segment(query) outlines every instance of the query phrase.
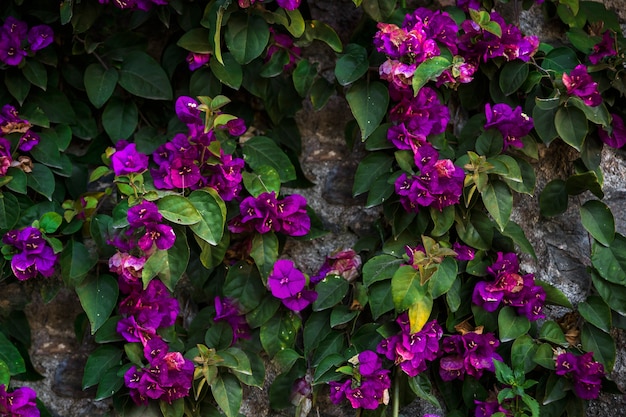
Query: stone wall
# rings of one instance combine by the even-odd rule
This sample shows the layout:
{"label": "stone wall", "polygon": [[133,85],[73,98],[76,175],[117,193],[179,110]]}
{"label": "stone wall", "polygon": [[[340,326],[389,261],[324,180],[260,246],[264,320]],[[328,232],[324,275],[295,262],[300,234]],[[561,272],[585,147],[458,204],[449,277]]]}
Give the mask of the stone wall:
{"label": "stone wall", "polygon": [[[289,241],[284,253],[307,273],[314,273],[329,253],[338,248],[349,248],[364,233],[379,216],[378,209],[363,209],[363,200],[351,198],[352,179],[362,153],[359,146],[349,150],[343,136],[344,125],[352,116],[343,98],[334,95],[324,109],[316,113],[307,104],[298,116],[303,142],[302,166],[307,178],[316,184],[312,188],[298,191],[303,194],[320,217],[329,234],[312,242]],[[33,387],[55,417],[102,416],[113,415],[109,401],[96,402],[90,399],[94,393],[81,391],[82,367],[93,344],[89,339],[79,343],[74,336],[73,322],[81,310],[76,296],[68,290],[62,290],[51,304],[44,304],[38,294],[37,284],[30,284],[23,289],[12,288],[3,297],[13,298],[8,293],[25,291],[33,296],[33,302],[25,310],[32,327],[33,345],[31,355],[35,368],[46,378],[28,385]],[[538,209],[538,193],[550,179],[568,176],[573,155],[567,147],[556,142],[548,148],[541,148],[541,158],[537,164],[537,191],[534,196],[517,196],[514,220],[522,226],[537,253],[537,260],[524,258],[523,269],[559,287],[575,303],[583,299],[590,286],[584,269],[589,263],[589,240],[578,219],[578,207],[588,196],[571,197],[568,212],[552,219],[541,218]],[[602,166],[605,176],[605,201],[614,212],[618,231],[626,234],[626,155],[624,151],[604,150]],[[312,16],[328,22],[336,28],[345,42],[361,14],[350,0],[310,0],[309,4]],[[245,396],[246,400],[242,413],[247,416],[270,416],[289,415],[270,411],[265,390],[250,388]],[[626,410],[626,396],[602,395],[600,399],[592,402],[588,415],[602,417],[615,416],[615,410]],[[562,35],[556,30],[540,26],[541,17],[536,10],[522,13],[520,21],[526,32],[557,40]],[[626,338],[623,332],[615,332],[620,348],[612,377],[623,389],[626,378],[625,352]],[[349,409],[336,407],[322,401],[312,412],[313,416],[343,416],[354,415]],[[333,51],[322,45],[311,52],[310,58],[318,62],[332,74]],[[406,416],[420,416],[424,413],[436,411],[421,403],[415,403],[403,411]],[[623,0],[607,0],[606,4],[624,13]],[[558,308],[549,312],[556,316],[563,313]],[[267,379],[272,379],[271,368]]]}

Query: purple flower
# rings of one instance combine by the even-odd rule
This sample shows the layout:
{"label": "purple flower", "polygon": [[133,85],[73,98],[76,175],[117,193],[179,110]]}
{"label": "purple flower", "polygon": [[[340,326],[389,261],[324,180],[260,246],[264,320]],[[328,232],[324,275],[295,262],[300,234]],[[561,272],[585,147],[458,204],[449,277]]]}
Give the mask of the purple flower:
{"label": "purple flower", "polygon": [[36,400],[36,392],[32,389],[28,387],[21,387],[16,389],[12,392],[8,393],[4,384],[0,384],[0,416],[21,417],[39,417],[40,413],[37,407]]}
{"label": "purple flower", "polygon": [[274,267],[268,277],[268,286],[273,296],[280,299],[284,299],[295,296],[305,288],[306,283],[306,279],[303,273],[297,269],[292,261],[283,259],[275,262]]}
{"label": "purple flower", "polygon": [[352,249],[338,251],[328,256],[316,275],[310,278],[312,284],[316,284],[329,275],[336,275],[341,276],[345,279],[350,282],[354,281],[359,276],[362,263],[360,256]]}
{"label": "purple flower", "polygon": [[468,246],[462,244],[458,242],[454,242],[452,248],[456,253],[456,259],[460,261],[466,261],[473,260],[475,255],[475,250]]}
{"label": "purple flower", "polygon": [[504,151],[510,146],[521,148],[523,145],[521,138],[529,134],[534,126],[532,119],[523,113],[520,105],[513,109],[508,105],[503,103],[496,104],[492,107],[488,102],[485,107],[485,112],[487,121],[484,127],[485,129],[494,128],[498,130],[502,135],[504,141],[503,146]]}
{"label": "purple flower", "polygon": [[440,362],[439,374],[444,381],[450,381],[456,379],[464,379],[465,373],[477,379],[481,377],[484,371],[495,372],[495,366],[493,360],[502,360],[501,356],[495,352],[500,343],[492,333],[484,333],[468,332],[462,335],[454,335],[446,337],[443,341],[442,347],[443,353]]}
{"label": "purple flower", "polygon": [[53,31],[51,27],[47,25],[38,25],[33,27],[29,30],[27,38],[30,45],[30,49],[33,51],[37,51],[46,47],[52,43],[54,35]]}
{"label": "purple flower", "polygon": [[180,96],[176,101],[175,105],[175,109],[177,116],[183,123],[190,124],[201,124],[202,120],[200,116],[201,112],[198,108],[198,104],[197,101],[190,97],[184,96]]}
{"label": "purple flower", "polygon": [[29,129],[29,130],[22,135],[19,141],[18,149],[22,151],[27,152],[33,149],[39,143],[40,139],[39,135]]}
{"label": "purple flower", "polygon": [[234,300],[226,297],[223,298],[218,296],[214,298],[214,302],[216,313],[214,320],[215,322],[223,321],[227,322],[231,327],[233,331],[233,339],[231,345],[233,345],[241,338],[247,339],[250,338],[250,329],[244,315],[239,310]]}
{"label": "purple flower", "polygon": [[126,253],[117,252],[109,260],[109,267],[110,271],[118,274],[119,279],[118,280],[120,291],[124,293],[130,293],[133,291],[138,291],[143,288],[142,277],[142,271],[146,261],[146,257],[136,257]]}
{"label": "purple flower", "polygon": [[294,10],[298,8],[301,0],[277,0],[277,2],[278,6],[287,10]]}
{"label": "purple flower", "polygon": [[295,68],[297,61],[297,57],[299,57],[301,53],[301,49],[294,44],[294,39],[288,35],[276,32],[273,28],[269,28],[272,35],[272,39],[267,49],[265,61],[268,62],[274,54],[282,50],[286,51],[288,58],[288,62],[283,67],[283,72],[287,72]]}
{"label": "purple flower", "polygon": [[190,71],[194,71],[209,63],[211,56],[210,52],[207,54],[190,52],[187,56],[186,60]]}
{"label": "purple flower", "polygon": [[612,113],[612,121],[611,128],[612,130],[610,135],[604,128],[598,128],[598,134],[601,140],[606,144],[614,148],[622,148],[626,143],[626,127],[623,120],[619,115]]}
{"label": "purple flower", "polygon": [[597,44],[593,48],[593,52],[589,55],[589,59],[592,64],[597,65],[604,57],[611,56],[616,56],[617,54],[615,38],[615,34],[610,30],[606,30],[602,36],[602,40]]}
{"label": "purple flower", "polygon": [[566,352],[558,355],[556,359],[556,369],[555,373],[560,376],[567,376],[572,377],[574,394],[579,397],[587,400],[596,399],[599,395],[603,378],[605,374],[603,365],[599,362],[593,361],[593,352],[588,352],[580,356]]}
{"label": "purple flower", "polygon": [[145,252],[150,251],[154,243],[159,250],[165,250],[169,249],[175,244],[176,236],[171,226],[163,224],[148,224],[145,233],[138,241],[138,247]]}
{"label": "purple flower", "polygon": [[587,68],[584,64],[579,64],[568,74],[563,72],[562,79],[563,83],[567,89],[567,93],[581,98],[586,105],[593,107],[600,105],[602,101],[602,98],[598,90],[598,85],[588,73]]}
{"label": "purple flower", "polygon": [[13,230],[8,232],[4,235],[2,240],[5,244],[13,246],[17,252],[11,257],[11,267],[14,275],[20,280],[26,280],[34,277],[40,274],[46,277],[51,277],[54,273],[54,268],[58,258],[58,255],[54,253],[52,247],[48,244],[39,230],[33,227],[27,227],[21,230]]}
{"label": "purple flower", "polygon": [[476,406],[475,413],[475,417],[490,417],[494,414],[499,412],[504,414],[507,417],[512,416],[512,413],[506,409],[496,400],[490,401],[485,401],[473,400]]}
{"label": "purple flower", "polygon": [[162,222],[162,215],[158,210],[158,206],[154,202],[143,200],[142,202],[129,208],[127,214],[127,219],[130,225],[135,228],[148,225],[149,224]]}
{"label": "purple flower", "polygon": [[136,145],[122,140],[116,144],[116,150],[111,157],[111,162],[114,173],[118,176],[141,172],[145,171],[148,166],[148,156],[136,150]]}
{"label": "purple flower", "polygon": [[169,168],[170,172],[170,177],[172,185],[177,188],[189,188],[197,184],[202,178],[199,167],[195,164],[193,160],[188,159],[176,158],[172,162]]}

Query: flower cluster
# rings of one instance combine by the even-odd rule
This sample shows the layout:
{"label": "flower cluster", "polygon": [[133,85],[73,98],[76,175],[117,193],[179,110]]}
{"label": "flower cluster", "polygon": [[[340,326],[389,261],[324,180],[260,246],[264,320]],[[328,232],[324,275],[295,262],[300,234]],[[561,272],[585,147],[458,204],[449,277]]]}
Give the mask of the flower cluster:
{"label": "flower cluster", "polygon": [[192,361],[184,358],[180,352],[168,352],[168,346],[160,337],[155,337],[146,343],[143,350],[144,356],[148,360],[148,365],[140,368],[134,365],[124,374],[125,385],[130,389],[130,396],[137,405],[147,405],[149,399],[162,400],[170,404],[177,399],[188,396],[193,381],[194,365]]}
{"label": "flower cluster", "polygon": [[623,118],[613,112],[611,115],[612,116],[611,133],[608,133],[605,129],[601,128],[598,129],[598,134],[601,140],[606,144],[614,148],[622,148],[626,143],[626,127]]}
{"label": "flower cluster", "polygon": [[176,236],[171,226],[162,223],[162,216],[156,204],[152,202],[143,200],[141,203],[129,208],[127,214],[127,218],[132,232],[140,231],[143,235],[138,239],[137,245],[143,252],[150,253],[155,245],[159,250],[166,250],[172,247],[176,241]]}
{"label": "flower cluster", "polygon": [[17,66],[21,64],[30,51],[34,52],[47,47],[53,42],[54,34],[52,28],[47,25],[40,25],[34,26],[29,29],[26,23],[17,19],[12,16],[8,16],[0,28],[0,62],[10,66]]}
{"label": "flower cluster", "polygon": [[[175,106],[177,116],[183,122],[187,124],[188,130],[187,134],[178,133],[168,142],[158,147],[152,156],[154,161],[158,167],[150,170],[156,188],[163,189],[189,189],[193,190],[206,187],[214,188],[223,200],[229,201],[238,196],[242,188],[242,177],[241,172],[244,166],[244,160],[225,153],[221,150],[215,151],[210,145],[216,141],[216,134],[212,129],[205,132],[204,124],[198,104],[193,98],[182,96],[177,99]],[[227,122],[224,127],[232,136],[239,136],[247,131],[243,120],[235,118]]]}
{"label": "flower cluster", "polygon": [[616,56],[617,54],[615,35],[611,30],[606,30],[602,36],[602,40],[598,44],[594,45],[592,53],[588,56],[589,60],[592,64],[596,65],[601,62],[603,58],[608,57]]}
{"label": "flower cluster", "polygon": [[492,282],[482,281],[478,282],[474,288],[472,298],[472,302],[490,312],[494,311],[502,304],[514,307],[518,314],[525,315],[529,320],[534,321],[546,317],[543,313],[543,308],[546,298],[545,290],[541,286],[535,285],[534,274],[519,275],[519,263],[517,257],[514,253],[505,253],[499,252],[495,263],[487,268],[488,273],[496,279]]}
{"label": "flower cluster", "polygon": [[281,300],[286,307],[293,311],[301,311],[317,299],[317,294],[314,290],[306,289],[307,284],[305,275],[297,268],[291,260],[277,260],[273,268],[268,277],[268,286],[273,296]]}
{"label": "flower cluster", "polygon": [[506,417],[512,416],[512,413],[500,404],[497,399],[492,399],[494,400],[486,401],[474,400],[476,407],[474,412],[475,417],[490,417],[497,413],[502,413]]}
{"label": "flower cluster", "polygon": [[463,380],[466,374],[471,376],[477,379],[481,377],[484,371],[495,372],[494,359],[502,361],[501,356],[495,352],[500,343],[492,333],[482,333],[478,331],[461,334],[452,335],[445,338],[442,343],[442,356],[440,360],[439,374],[444,381],[451,381],[455,379]]}
{"label": "flower cluster", "polygon": [[[276,0],[278,6],[287,10],[294,10],[298,8],[300,4],[301,0]],[[241,8],[247,8],[258,2],[262,4],[263,0],[238,0],[238,3]]]}
{"label": "flower cluster", "polygon": [[321,281],[327,276],[332,275],[338,275],[350,282],[354,281],[359,276],[362,263],[361,257],[352,249],[340,250],[326,257],[325,261],[316,275],[310,277],[311,284],[315,285]]}
{"label": "flower cluster", "polygon": [[567,90],[567,94],[579,97],[587,105],[592,107],[599,106],[603,101],[598,89],[598,85],[589,74],[586,66],[582,64],[578,64],[569,74],[565,73],[562,74],[562,81]]}
{"label": "flower cluster", "polygon": [[112,4],[118,8],[121,9],[148,11],[155,5],[167,5],[167,0],[98,0],[100,4]]}
{"label": "flower cluster", "polygon": [[492,107],[488,102],[485,107],[486,121],[484,129],[496,128],[502,135],[503,139],[503,152],[510,146],[519,148],[523,147],[522,138],[530,133],[534,126],[532,119],[523,112],[520,105],[513,109],[507,104],[503,103],[496,104]]}
{"label": "flower cluster", "polygon": [[40,413],[36,404],[36,392],[32,389],[28,387],[21,387],[16,389],[10,393],[8,393],[4,384],[0,384],[0,417],[39,417]]}
{"label": "flower cluster", "polygon": [[408,376],[413,377],[427,369],[427,362],[435,361],[439,354],[439,341],[443,334],[443,330],[436,321],[429,321],[419,332],[413,333],[410,332],[410,325],[407,313],[403,313],[398,317],[396,321],[401,327],[401,333],[392,336],[381,341],[377,347],[377,352],[392,361],[402,369]]}
{"label": "flower cluster", "polygon": [[438,159],[439,153],[431,146],[427,144],[418,148],[414,158],[415,163],[420,173],[415,175],[403,173],[395,180],[395,191],[400,197],[400,202],[408,212],[418,212],[420,207],[433,207],[441,211],[446,207],[458,203],[462,192],[465,175],[463,169],[457,166],[449,159]]}
{"label": "flower cluster", "polygon": [[602,364],[593,360],[593,352],[588,352],[580,356],[577,356],[569,352],[565,352],[558,355],[556,359],[556,374],[560,376],[566,375],[572,378],[574,393],[580,398],[588,400],[597,398],[601,389],[602,379],[605,375],[604,368]]}
{"label": "flower cluster", "polygon": [[15,162],[11,151],[11,143],[5,136],[16,133],[21,134],[16,148],[21,151],[27,152],[34,148],[40,141],[39,135],[33,131],[31,123],[27,120],[20,118],[17,110],[13,105],[5,104],[0,111],[0,176],[6,175],[7,171],[10,167],[18,167],[28,173],[30,169],[30,159],[26,157],[21,157]]}
{"label": "flower cluster", "polygon": [[136,173],[140,173],[144,171],[148,168],[149,160],[148,156],[142,153],[138,152],[134,143],[129,143],[123,139],[116,143],[115,151],[111,156],[111,166],[116,176],[121,176]]}
{"label": "flower cluster", "polygon": [[273,55],[281,51],[285,51],[288,59],[282,70],[286,73],[294,69],[297,63],[297,59],[301,53],[301,49],[294,44],[294,39],[286,34],[279,33],[271,27],[270,32],[272,37],[266,53],[266,62],[270,60]]}
{"label": "flower cluster", "polygon": [[346,380],[341,382],[333,381],[329,382],[330,388],[330,399],[335,404],[339,404],[344,398],[348,400],[353,408],[376,409],[379,404],[387,404],[389,399],[388,390],[391,384],[389,376],[389,370],[382,368],[382,360],[374,351],[363,351],[358,355],[353,372],[352,378]]}
{"label": "flower cluster", "polygon": [[240,203],[240,214],[232,219],[229,223],[228,227],[231,232],[236,233],[251,232],[256,231],[261,234],[271,232],[269,231],[279,232],[291,236],[305,236],[310,230],[311,222],[306,210],[306,199],[300,195],[296,194],[288,196],[279,201],[274,191],[273,191],[269,193],[262,193],[257,197],[248,196]]}
{"label": "flower cluster", "polygon": [[239,310],[236,304],[235,300],[226,297],[224,298],[217,296],[214,301],[216,313],[214,321],[218,322],[223,321],[227,323],[231,326],[233,333],[233,337],[231,345],[233,345],[240,339],[250,339],[250,328],[245,317]]}
{"label": "flower cluster", "polygon": [[11,262],[11,268],[16,278],[20,280],[26,280],[34,277],[40,274],[46,277],[51,277],[54,273],[54,269],[58,256],[46,240],[44,236],[39,229],[30,226],[19,230],[15,229],[8,232],[2,237],[2,242],[7,245],[2,251],[6,256],[10,256]]}

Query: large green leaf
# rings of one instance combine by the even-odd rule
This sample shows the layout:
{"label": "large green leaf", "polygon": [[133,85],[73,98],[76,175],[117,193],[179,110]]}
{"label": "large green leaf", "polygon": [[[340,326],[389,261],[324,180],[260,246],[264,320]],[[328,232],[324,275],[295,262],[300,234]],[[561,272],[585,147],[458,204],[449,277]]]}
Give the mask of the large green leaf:
{"label": "large green leaf", "polygon": [[147,260],[142,271],[142,280],[145,287],[156,275],[167,286],[170,291],[174,291],[177,283],[186,269],[189,262],[190,254],[190,250],[184,230],[175,229],[176,235],[176,240],[173,246],[167,250],[156,250]]}
{"label": "large green leaf", "polygon": [[340,302],[345,296],[349,288],[349,284],[343,277],[336,275],[331,275],[326,277],[316,285],[315,289],[318,295],[317,300],[312,304],[313,311],[319,311],[333,307]]}
{"label": "large green leaf", "polygon": [[211,189],[206,190],[195,190],[187,197],[188,201],[194,206],[200,216],[200,220],[196,223],[192,224],[190,228],[198,237],[212,245],[217,245],[222,238],[226,219],[226,208],[225,204],[217,192]]}
{"label": "large green leaf", "polygon": [[375,320],[384,314],[394,309],[394,305],[392,295],[390,282],[382,281],[371,284],[368,288],[368,292],[369,298],[368,302],[372,315]]}
{"label": "large green leaf", "polygon": [[394,159],[393,157],[383,152],[374,152],[366,156],[359,164],[356,171],[352,192],[353,196],[357,196],[365,192],[369,191],[376,179],[385,174],[390,172]]}
{"label": "large green leaf", "polygon": [[256,267],[245,262],[239,262],[231,267],[228,272],[223,287],[223,292],[225,296],[235,299],[237,299],[242,311],[247,313],[255,308],[260,304],[261,300],[266,293],[266,290]]}
{"label": "large green leaf", "polygon": [[123,376],[118,375],[118,373],[122,367],[120,366],[114,366],[107,370],[101,378],[99,382],[98,387],[94,399],[95,401],[99,401],[106,398],[110,397],[118,391],[124,386],[124,380]]}
{"label": "large green leaf", "polygon": [[8,371],[11,376],[23,373],[26,371],[25,362],[18,350],[7,338],[4,333],[0,332],[0,361],[4,363],[7,367]]}
{"label": "large green leaf", "polygon": [[361,0],[361,6],[366,13],[373,19],[378,22],[386,21],[384,20],[389,17],[394,10],[396,4],[396,0]]}
{"label": "large green leaf", "polygon": [[612,317],[610,308],[600,296],[590,296],[583,302],[578,304],[578,310],[581,316],[588,322],[607,333],[610,332],[612,324]]}
{"label": "large green leaf", "polygon": [[102,123],[103,127],[113,142],[115,143],[122,139],[128,139],[135,131],[137,127],[139,118],[139,111],[134,101],[130,100],[124,100],[120,98],[112,98],[107,104],[102,114]]}
{"label": "large green leaf", "polygon": [[412,78],[412,86],[414,95],[417,95],[420,89],[429,81],[435,81],[446,69],[450,67],[451,63],[447,58],[440,56],[435,56],[425,60],[417,66]]}
{"label": "large green leaf", "polygon": [[564,213],[567,209],[568,201],[568,195],[565,188],[565,181],[560,179],[556,179],[549,182],[542,191],[539,197],[539,203],[540,211],[543,216],[550,217]]}
{"label": "large green leaf", "polygon": [[266,279],[278,257],[279,251],[279,244],[278,239],[274,233],[270,232],[271,233],[258,234],[260,233],[255,234],[252,240],[252,246],[250,251],[250,255],[254,260],[257,267],[262,277]]}
{"label": "large green leaf", "polygon": [[19,218],[20,214],[20,209],[18,201],[16,197],[12,193],[8,192],[0,193],[0,231],[7,231],[15,226]]}
{"label": "large green leaf", "polygon": [[265,351],[272,357],[282,350],[288,348],[293,348],[295,343],[296,337],[301,326],[301,321],[299,317],[291,313],[286,313],[282,315],[275,315],[266,323],[260,328],[260,337],[261,343]]}
{"label": "large green leaf", "polygon": [[503,67],[499,77],[499,86],[503,93],[508,96],[518,91],[527,79],[529,72],[529,64],[520,60],[515,60],[505,64]]}
{"label": "large green leaf", "polygon": [[611,211],[606,204],[597,200],[591,200],[583,204],[580,208],[581,221],[586,230],[599,242],[605,246],[610,246],[614,239],[615,235],[615,221]]}
{"label": "large green leaf", "polygon": [[586,322],[582,327],[581,336],[581,342],[584,350],[588,352],[593,352],[593,356],[595,360],[603,364],[607,372],[611,372],[615,363],[616,353],[616,348],[615,341],[611,335]]}
{"label": "large green leaf", "polygon": [[236,417],[240,415],[239,410],[241,407],[243,395],[243,391],[240,383],[235,376],[229,373],[220,373],[211,384],[211,389],[213,397],[223,412],[228,417]]}
{"label": "large green leaf", "polygon": [[502,308],[498,316],[498,321],[499,337],[502,342],[505,342],[513,340],[527,333],[531,325],[530,321],[524,316],[519,316],[512,307],[507,306],[507,307]]}
{"label": "large green leaf", "polygon": [[216,59],[212,59],[209,64],[210,68],[213,73],[222,83],[231,88],[237,90],[240,88],[243,80],[243,73],[241,65],[237,62],[231,53],[225,53],[223,56],[223,63]]}
{"label": "large green leaf", "polygon": [[301,97],[305,97],[311,89],[317,74],[317,67],[315,64],[311,64],[307,59],[303,59],[298,62],[292,74],[292,78],[294,87],[298,93]]}
{"label": "large green leaf", "polygon": [[22,69],[22,73],[29,82],[34,85],[45,91],[47,89],[48,77],[47,71],[45,66],[40,62],[36,60],[28,60],[25,65]]}
{"label": "large green leaf", "polygon": [[97,108],[102,107],[109,99],[112,95],[119,79],[119,75],[116,69],[113,67],[106,69],[101,65],[95,63],[88,66],[85,71],[84,78],[84,84],[87,95],[92,104]]}
{"label": "large green leaf", "polygon": [[281,181],[278,173],[272,166],[261,166],[256,168],[254,172],[250,172],[244,171],[242,174],[244,185],[246,189],[252,196],[257,197],[263,193],[268,193],[274,191],[277,195],[280,190]]}
{"label": "large green leaf", "polygon": [[104,345],[96,348],[89,356],[85,365],[84,370],[82,384],[82,388],[85,389],[95,385],[99,383],[109,369],[116,365],[118,365],[121,359],[123,351],[117,347],[112,345]]}
{"label": "large green leaf", "polygon": [[379,281],[391,278],[400,265],[405,262],[403,259],[387,254],[383,254],[375,256],[367,261],[363,266],[362,273],[363,279],[363,283],[367,286]]}
{"label": "large green leaf", "polygon": [[269,40],[270,35],[269,28],[264,19],[257,15],[253,14],[243,14],[234,16],[230,18],[226,27],[225,38],[226,44],[236,61],[241,64],[247,64],[263,52]]}
{"label": "large green leaf", "polygon": [[538,103],[533,109],[532,116],[534,124],[534,127],[539,137],[546,145],[551,143],[558,135],[555,124],[555,118],[558,108],[542,109]]}
{"label": "large green leaf", "polygon": [[513,198],[511,190],[503,181],[490,181],[481,193],[483,202],[487,210],[499,227],[501,231],[505,229],[509,221],[512,212]]}
{"label": "large green leaf", "polygon": [[59,262],[61,266],[61,272],[64,282],[71,287],[75,287],[79,285],[93,266],[95,266],[97,262],[97,258],[93,255],[92,255],[84,244],[73,239],[71,239],[66,245],[60,256]]}
{"label": "large green leaf", "polygon": [[513,342],[511,352],[511,360],[513,368],[518,369],[522,369],[524,373],[528,373],[535,368],[536,364],[533,359],[537,350],[538,346],[529,335],[522,335]]}
{"label": "large green leaf", "polygon": [[204,28],[193,28],[185,33],[177,42],[178,46],[192,52],[202,54],[208,54],[212,52],[212,47],[209,41],[210,34],[208,30]]}
{"label": "large green leaf", "polygon": [[174,223],[184,225],[192,225],[200,222],[202,218],[198,210],[190,200],[182,196],[176,195],[168,195],[160,199],[159,199],[157,203],[159,211],[163,216],[166,219]]}
{"label": "large green leaf", "polygon": [[608,281],[619,285],[626,286],[626,237],[616,233],[615,238],[609,247],[593,242],[592,249],[591,260],[593,265],[601,276]]}
{"label": "large green leaf", "polygon": [[409,319],[411,323],[411,333],[419,331],[426,322],[432,309],[433,299],[428,289],[428,285],[422,285],[419,271],[408,265],[399,268],[392,278],[391,283],[392,298],[397,311],[402,311],[409,310]]}
{"label": "large green leaf", "polygon": [[91,324],[91,334],[93,335],[108,319],[117,304],[117,299],[119,290],[117,280],[111,276],[106,274],[88,277],[79,285],[75,288],[81,304]]}
{"label": "large green leaf", "polygon": [[256,136],[246,141],[243,145],[243,152],[245,161],[253,170],[261,167],[270,166],[278,173],[281,181],[286,182],[296,179],[295,169],[289,158],[278,146],[272,139],[264,136]]}
{"label": "large green leaf", "polygon": [[361,80],[352,85],[346,94],[346,99],[355,118],[360,128],[362,140],[366,140],[371,134],[380,124],[386,114],[389,101],[389,94],[387,88],[381,83],[376,81],[370,82],[366,80]]}
{"label": "large green leaf", "polygon": [[144,98],[158,100],[172,100],[173,96],[171,84],[164,70],[152,57],[145,53],[141,52],[134,52],[125,56],[123,61],[119,70],[119,85],[132,94]]}
{"label": "large green leaf", "polygon": [[609,282],[601,277],[596,273],[593,270],[591,276],[594,287],[602,298],[610,307],[621,315],[626,317],[626,287]]}
{"label": "large green leaf", "polygon": [[44,196],[49,200],[52,201],[52,195],[55,190],[55,181],[53,173],[47,166],[37,163],[33,163],[32,172],[27,175],[27,184],[29,188]]}
{"label": "large green leaf", "polygon": [[314,40],[319,40],[325,43],[329,46],[336,52],[342,52],[343,45],[341,40],[333,28],[326,23],[317,20],[306,21],[305,29],[300,41],[302,43],[306,45],[310,43]]}
{"label": "large green leaf", "polygon": [[428,282],[429,290],[433,298],[436,298],[448,292],[456,279],[458,270],[457,262],[451,257],[446,257],[439,265],[437,269],[430,278]]}
{"label": "large green leaf", "polygon": [[356,44],[347,44],[343,53],[336,62],[335,71],[335,75],[340,85],[345,86],[354,82],[367,72],[369,67],[369,63],[366,49],[360,45]]}
{"label": "large green leaf", "polygon": [[588,126],[587,119],[584,112],[575,107],[561,107],[556,113],[555,119],[554,121],[557,133],[565,142],[580,152],[582,148],[585,138],[588,132]]}

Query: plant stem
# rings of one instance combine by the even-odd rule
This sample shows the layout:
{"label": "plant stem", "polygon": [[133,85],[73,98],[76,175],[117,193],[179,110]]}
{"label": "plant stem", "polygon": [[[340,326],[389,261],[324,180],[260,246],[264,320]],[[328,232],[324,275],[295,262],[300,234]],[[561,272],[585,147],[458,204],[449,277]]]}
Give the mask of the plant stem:
{"label": "plant stem", "polygon": [[392,406],[392,417],[398,417],[399,415],[399,408],[400,396],[399,392],[400,388],[400,384],[398,375],[396,374],[394,377],[393,395]]}

